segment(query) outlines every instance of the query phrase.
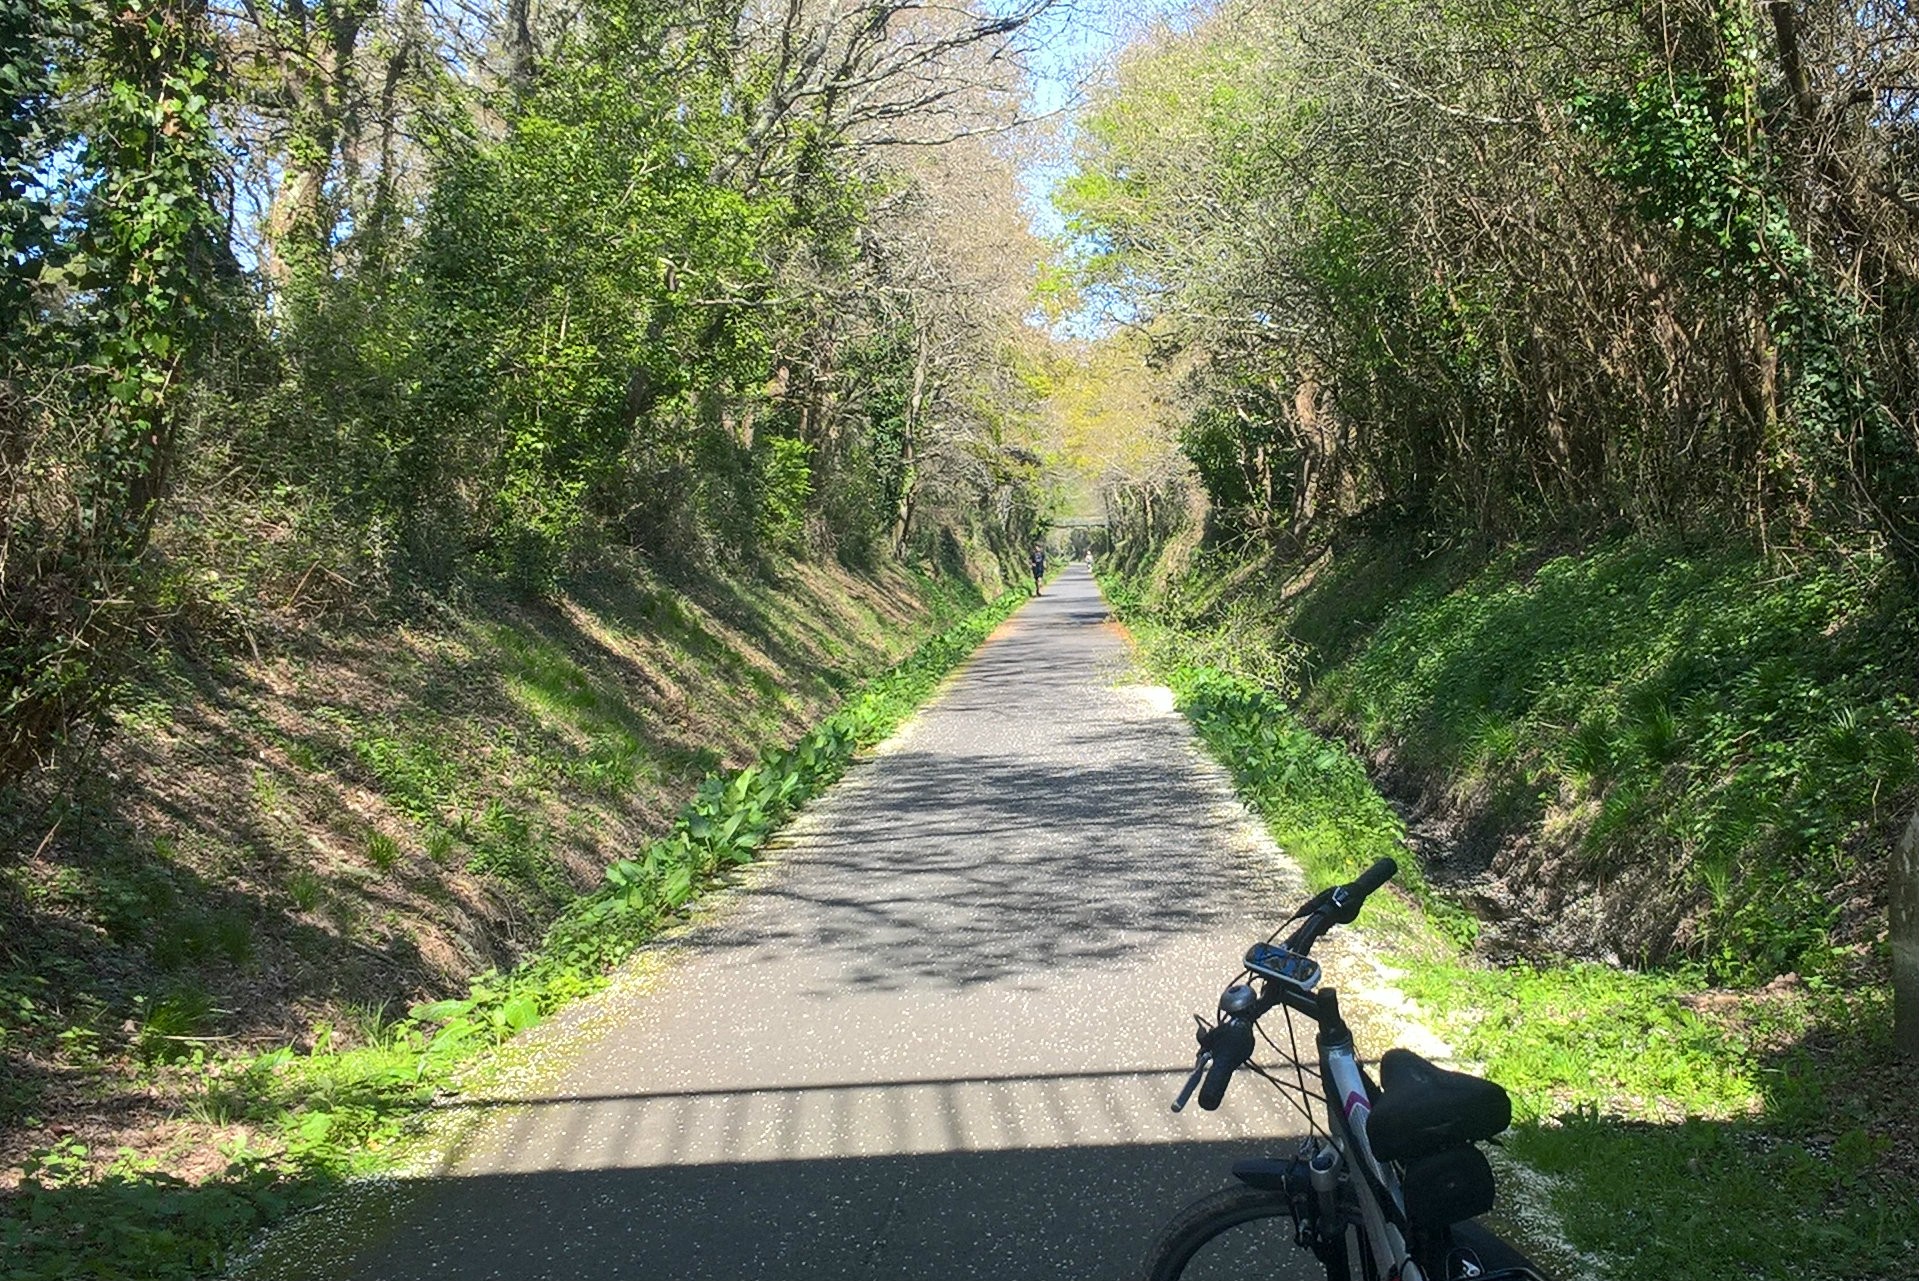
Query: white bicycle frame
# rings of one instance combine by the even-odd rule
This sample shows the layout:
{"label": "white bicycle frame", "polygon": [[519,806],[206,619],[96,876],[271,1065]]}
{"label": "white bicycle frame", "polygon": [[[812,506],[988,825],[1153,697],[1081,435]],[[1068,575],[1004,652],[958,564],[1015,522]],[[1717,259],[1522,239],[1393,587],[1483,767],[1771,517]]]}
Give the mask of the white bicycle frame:
{"label": "white bicycle frame", "polygon": [[1351,1178],[1377,1274],[1383,1278],[1397,1277],[1401,1281],[1426,1281],[1424,1272],[1410,1259],[1404,1236],[1387,1215],[1378,1197],[1381,1190],[1391,1201],[1395,1213],[1403,1218],[1404,1202],[1396,1174],[1373,1155],[1367,1135],[1367,1123],[1371,1112],[1370,1099],[1350,1038],[1343,1044],[1320,1049],[1323,1088],[1328,1112],[1329,1130],[1349,1169],[1355,1171]]}

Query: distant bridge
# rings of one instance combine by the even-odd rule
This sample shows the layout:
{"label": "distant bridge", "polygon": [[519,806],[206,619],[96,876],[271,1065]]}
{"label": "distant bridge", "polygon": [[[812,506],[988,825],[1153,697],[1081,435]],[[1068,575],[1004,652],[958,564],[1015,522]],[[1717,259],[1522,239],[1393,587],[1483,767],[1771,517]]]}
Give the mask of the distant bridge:
{"label": "distant bridge", "polygon": [[1048,527],[1058,529],[1105,529],[1108,523],[1105,517],[1071,517],[1055,519],[1050,522]]}

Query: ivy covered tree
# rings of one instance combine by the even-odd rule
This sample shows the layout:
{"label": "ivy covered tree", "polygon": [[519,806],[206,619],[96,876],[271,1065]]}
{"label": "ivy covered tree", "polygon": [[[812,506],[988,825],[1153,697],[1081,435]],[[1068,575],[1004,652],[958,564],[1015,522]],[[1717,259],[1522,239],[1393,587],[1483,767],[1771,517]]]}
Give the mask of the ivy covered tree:
{"label": "ivy covered tree", "polygon": [[5,11],[6,186],[4,307],[6,366],[0,373],[0,584],[0,778],[38,761],[112,692],[124,634],[142,603],[142,565],[175,452],[184,382],[216,305],[214,86],[212,35],[199,0],[139,0],[111,5],[76,1]]}

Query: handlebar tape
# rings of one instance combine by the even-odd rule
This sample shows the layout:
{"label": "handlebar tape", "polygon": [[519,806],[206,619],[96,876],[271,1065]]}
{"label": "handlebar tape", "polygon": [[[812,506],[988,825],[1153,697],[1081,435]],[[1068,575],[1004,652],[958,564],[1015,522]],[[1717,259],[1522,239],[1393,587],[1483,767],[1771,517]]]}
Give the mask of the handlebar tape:
{"label": "handlebar tape", "polygon": [[1254,1048],[1254,1036],[1252,1020],[1233,1018],[1219,1025],[1211,1041],[1213,1061],[1198,1095],[1198,1103],[1203,1110],[1212,1111],[1219,1107],[1231,1078],[1236,1069],[1250,1059]]}

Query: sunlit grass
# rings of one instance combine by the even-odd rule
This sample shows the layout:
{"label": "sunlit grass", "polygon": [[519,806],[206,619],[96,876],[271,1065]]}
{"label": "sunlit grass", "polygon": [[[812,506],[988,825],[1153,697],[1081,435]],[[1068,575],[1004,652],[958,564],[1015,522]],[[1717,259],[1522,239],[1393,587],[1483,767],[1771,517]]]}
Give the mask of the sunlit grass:
{"label": "sunlit grass", "polygon": [[[1425,901],[1425,919],[1403,910],[1383,914],[1404,991],[1460,1055],[1509,1088],[1515,1099],[1514,1153],[1549,1178],[1541,1187],[1571,1243],[1603,1259],[1606,1277],[1831,1279],[1902,1275],[1919,1261],[1919,1183],[1885,1156],[1915,1122],[1906,1070],[1891,1052],[1885,988],[1812,979],[1762,991],[1719,991],[1699,963],[1645,973],[1594,964],[1483,965],[1444,946],[1471,938],[1471,921],[1406,875],[1397,882]],[[1296,706],[1247,673],[1203,665],[1232,658],[1209,629],[1197,645],[1179,628],[1157,624],[1121,583],[1113,585],[1158,672],[1175,688],[1196,729],[1315,885],[1341,880],[1383,854],[1410,865],[1398,820],[1351,751],[1315,732]],[[1434,764],[1462,779],[1499,773],[1502,761],[1549,762],[1590,812],[1586,850],[1632,839],[1676,812],[1666,768],[1695,757],[1704,712],[1653,696],[1594,697],[1583,716],[1562,715],[1574,694],[1512,687],[1506,697],[1561,704],[1550,753],[1539,749],[1545,723],[1494,711],[1495,652],[1473,697],[1435,696],[1419,716],[1449,717]],[[1881,715],[1835,714],[1777,752],[1776,760],[1851,760],[1897,780],[1906,749]],[[1720,908],[1743,903],[1742,857],[1762,834],[1762,807],[1718,811],[1697,870]],[[1395,679],[1360,680],[1352,667],[1334,705],[1378,740],[1410,713]],[[1436,630],[1426,651],[1385,670],[1408,683],[1436,680],[1447,662],[1478,662]],[[1397,617],[1391,592],[1354,593],[1366,625],[1386,630]],[[1397,606],[1413,614],[1440,608],[1447,594],[1431,584],[1406,591]],[[1804,686],[1775,665],[1749,678],[1774,691]],[[1370,640],[1357,635],[1328,649],[1364,656]],[[1553,625],[1577,636],[1581,620],[1562,616]],[[1784,919],[1750,924],[1785,931],[1799,925]],[[1823,865],[1800,865],[1832,876],[1830,846]]]}
{"label": "sunlit grass", "polygon": [[[1297,703],[1308,719],[1391,758],[1397,773],[1477,808],[1488,829],[1520,834],[1550,818],[1572,861],[1593,868],[1655,865],[1674,900],[1694,899],[1706,909],[1679,949],[1725,982],[1824,968],[1842,883],[1863,847],[1919,786],[1913,731],[1919,724],[1919,611],[1892,565],[1867,557],[1783,565],[1740,547],[1701,548],[1629,537],[1563,553],[1528,546],[1411,560],[1389,542],[1344,545],[1300,591],[1277,595],[1271,565],[1210,554],[1154,596],[1154,612],[1178,633],[1181,663],[1223,669]],[[1656,939],[1638,963],[1672,960]]]}

